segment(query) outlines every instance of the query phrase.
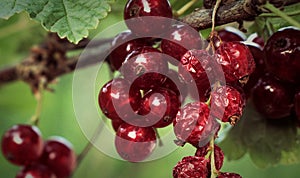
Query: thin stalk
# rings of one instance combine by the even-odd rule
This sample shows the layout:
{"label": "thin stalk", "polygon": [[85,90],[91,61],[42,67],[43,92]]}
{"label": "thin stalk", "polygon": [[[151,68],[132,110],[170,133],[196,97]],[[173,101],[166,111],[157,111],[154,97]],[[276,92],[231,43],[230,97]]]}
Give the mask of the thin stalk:
{"label": "thin stalk", "polygon": [[191,0],[191,1],[187,3],[177,11],[176,12],[174,15],[177,16],[181,16],[182,15],[195,4],[198,0]]}
{"label": "thin stalk", "polygon": [[273,5],[268,2],[263,6],[263,7],[267,9],[273,13],[277,15],[288,22],[292,25],[296,27],[300,28],[300,23],[289,16],[285,13],[286,12],[281,11]]}

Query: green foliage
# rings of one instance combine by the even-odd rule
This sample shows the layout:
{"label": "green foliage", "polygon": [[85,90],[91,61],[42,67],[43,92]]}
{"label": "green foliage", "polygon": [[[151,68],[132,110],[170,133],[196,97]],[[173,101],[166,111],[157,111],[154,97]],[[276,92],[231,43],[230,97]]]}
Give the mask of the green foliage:
{"label": "green foliage", "polygon": [[[229,160],[235,160],[239,159],[247,153],[249,153],[250,157],[256,166],[261,168],[265,168],[276,165],[281,164],[291,164],[300,163],[299,154],[300,149],[299,144],[297,140],[300,136],[297,132],[296,124],[294,122],[291,118],[285,118],[281,120],[268,120],[255,111],[251,103],[248,103],[247,107],[240,122],[230,131],[225,139],[221,144],[221,146],[224,150],[225,154]],[[288,157],[292,155],[292,157]],[[292,161],[288,160],[292,159]]]}
{"label": "green foliage", "polygon": [[107,0],[83,0],[79,1],[63,0],[41,0],[37,1],[33,0],[17,0],[13,1],[9,0],[5,0],[0,2],[0,6],[4,7],[0,12],[0,18],[7,19],[11,16],[15,14],[23,11],[27,11],[29,13],[30,17],[40,22],[45,29],[52,32],[56,32],[62,38],[67,37],[70,42],[77,43],[83,38],[88,37],[88,29],[95,29],[99,23],[99,19],[102,19],[106,17],[111,8]]}

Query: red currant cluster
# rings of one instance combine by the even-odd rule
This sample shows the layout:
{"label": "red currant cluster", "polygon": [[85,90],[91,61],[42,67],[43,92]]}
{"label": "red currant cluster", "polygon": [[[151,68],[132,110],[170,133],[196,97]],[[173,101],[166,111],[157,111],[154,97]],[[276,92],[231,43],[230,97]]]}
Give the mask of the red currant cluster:
{"label": "red currant cluster", "polygon": [[[238,121],[245,106],[245,95],[241,86],[247,83],[249,76],[255,69],[255,62],[249,48],[238,40],[222,41],[222,36],[213,35],[210,45],[211,50],[203,50],[205,46],[198,32],[187,25],[170,23],[164,19],[159,19],[159,25],[153,29],[147,24],[148,20],[140,17],[172,17],[172,11],[168,0],[129,0],[126,5],[124,15],[129,31],[123,32],[116,36],[112,43],[112,49],[109,59],[112,69],[120,71],[121,76],[110,81],[101,88],[98,97],[99,106],[106,117],[111,119],[113,128],[116,132],[115,144],[117,152],[123,159],[133,162],[145,160],[153,151],[156,145],[157,135],[156,129],[165,127],[173,123],[174,132],[177,138],[176,144],[182,146],[188,143],[199,149],[194,157],[187,157],[177,164],[173,173],[173,177],[207,177],[211,174],[220,177],[241,177],[233,173],[223,173],[219,171],[222,167],[224,155],[222,151],[214,142],[220,128],[219,121],[228,122],[233,125]],[[161,39],[151,38],[151,34],[155,36],[162,32],[166,38]],[[182,106],[188,96],[189,98],[187,104]]]}
{"label": "red currant cluster", "polygon": [[40,130],[36,127],[31,125],[15,125],[6,131],[2,139],[2,152],[6,159],[15,165],[22,166],[22,168],[15,178],[26,178],[30,177],[35,178],[66,178],[70,176],[76,166],[76,156],[72,148],[72,146],[68,141],[61,137],[54,137],[44,142],[41,136]]}

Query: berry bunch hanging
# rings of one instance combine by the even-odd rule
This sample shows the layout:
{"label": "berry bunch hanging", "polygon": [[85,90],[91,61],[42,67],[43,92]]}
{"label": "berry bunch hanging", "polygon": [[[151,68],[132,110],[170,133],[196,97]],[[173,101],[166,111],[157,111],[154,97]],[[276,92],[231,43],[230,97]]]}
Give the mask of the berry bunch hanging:
{"label": "berry bunch hanging", "polygon": [[6,131],[2,139],[2,152],[6,159],[15,165],[22,166],[21,170],[17,173],[16,178],[25,178],[29,177],[36,178],[66,178],[70,176],[74,170],[76,166],[76,156],[74,152],[71,144],[65,139],[61,137],[54,137],[47,140],[43,141],[40,130],[35,126],[18,124],[20,125],[15,125]]}
{"label": "berry bunch hanging", "polygon": [[[241,117],[246,102],[246,98],[241,86],[247,83],[250,74],[254,72],[255,62],[249,48],[244,44],[235,40],[239,37],[232,35],[234,40],[223,41],[221,36],[217,35],[214,29],[210,38],[211,42],[207,48],[199,33],[187,25],[182,25],[166,23],[158,28],[152,28],[146,25],[142,17],[155,16],[168,17],[172,14],[170,5],[167,0],[160,1],[152,0],[143,1],[139,0],[128,0],[124,12],[124,17],[129,30],[116,36],[112,44],[112,51],[109,58],[112,69],[120,71],[121,75],[105,84],[100,90],[98,98],[100,108],[106,117],[110,119],[113,127],[116,132],[115,142],[116,150],[123,159],[133,162],[143,161],[151,155],[157,145],[158,135],[157,129],[173,125],[177,145],[182,146],[188,143],[194,146],[197,150],[195,156],[186,157],[176,165],[173,171],[173,177],[241,177],[237,174],[222,172],[220,170],[223,164],[224,155],[221,149],[214,142],[220,129],[220,122],[226,122],[235,125]],[[163,32],[167,39],[143,38],[142,34],[147,36],[150,34],[155,36]],[[165,55],[171,56],[173,60],[169,60]],[[187,97],[191,100],[184,104]]]}

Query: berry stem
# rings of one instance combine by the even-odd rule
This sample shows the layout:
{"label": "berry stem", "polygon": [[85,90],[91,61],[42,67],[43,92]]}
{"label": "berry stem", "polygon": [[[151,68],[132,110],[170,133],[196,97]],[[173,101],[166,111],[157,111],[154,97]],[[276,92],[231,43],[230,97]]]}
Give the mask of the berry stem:
{"label": "berry stem", "polygon": [[215,167],[215,160],[214,151],[214,147],[215,137],[213,136],[210,142],[210,150],[211,148],[210,156],[211,172],[211,178],[216,178],[218,173],[218,172]]}
{"label": "berry stem", "polygon": [[96,140],[100,134],[103,128],[104,124],[100,124],[96,129],[91,139],[92,140],[89,140],[87,144],[81,152],[77,157],[77,168],[78,168],[82,161],[91,149],[93,146],[93,144]]}
{"label": "berry stem", "polygon": [[31,123],[34,125],[38,126],[40,119],[41,112],[42,108],[42,103],[44,87],[46,82],[46,79],[44,78],[42,78],[40,82],[38,87],[38,91],[34,92],[34,96],[35,96],[37,103],[36,109],[34,115],[31,117],[30,122]]}
{"label": "berry stem", "polygon": [[191,9],[191,6],[195,4],[198,0],[191,0],[191,1],[187,3],[177,11],[173,14],[178,17],[179,16],[180,16],[186,12],[190,7]]}
{"label": "berry stem", "polygon": [[277,15],[288,22],[292,25],[296,27],[300,28],[300,23],[295,20],[289,16],[285,13],[281,11],[272,4],[271,5],[268,1],[263,7],[267,9],[273,13]]}
{"label": "berry stem", "polygon": [[212,13],[212,25],[211,32],[209,38],[210,38],[210,42],[206,50],[209,51],[209,50],[211,46],[214,53],[215,51],[215,47],[213,43],[213,38],[214,36],[218,36],[217,32],[215,32],[216,16],[216,14],[222,0],[217,0]]}

